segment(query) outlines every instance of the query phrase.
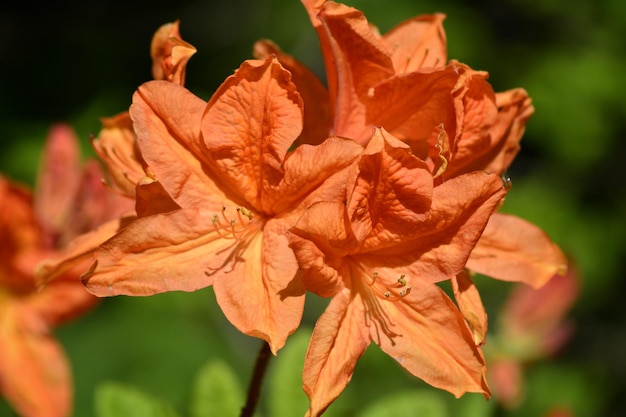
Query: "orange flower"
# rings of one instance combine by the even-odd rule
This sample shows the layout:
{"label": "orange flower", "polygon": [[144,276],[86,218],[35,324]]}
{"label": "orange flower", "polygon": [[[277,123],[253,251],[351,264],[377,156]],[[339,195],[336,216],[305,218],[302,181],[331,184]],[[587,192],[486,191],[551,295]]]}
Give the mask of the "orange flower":
{"label": "orange flower", "polygon": [[[263,61],[247,61],[218,88],[208,104],[177,84],[160,81],[147,82],[135,93],[130,112],[138,138],[139,149],[151,175],[147,182],[160,184],[179,208],[169,211],[141,216],[100,247],[96,261],[83,280],[89,291],[100,296],[121,294],[145,295],[174,290],[192,291],[212,285],[218,302],[228,319],[243,333],[266,340],[275,354],[299,324],[304,302],[304,290],[298,276],[298,267],[285,235],[299,214],[299,209],[311,203],[316,195],[325,197],[334,191],[329,177],[350,164],[362,151],[361,146],[351,141],[333,138],[316,147],[302,146],[293,151],[288,151],[302,129],[302,103],[288,72],[273,58]],[[149,207],[154,196],[146,193],[136,197]]]}
{"label": "orange flower", "polygon": [[63,417],[71,414],[72,396],[72,381],[68,362],[62,349],[51,332],[54,327],[78,316],[97,302],[97,298],[89,294],[80,283],[79,276],[86,266],[69,269],[54,281],[42,288],[35,283],[34,270],[38,262],[61,251],[72,238],[116,215],[117,200],[111,198],[99,181],[100,173],[98,164],[89,164],[83,169],[79,164],[77,143],[73,131],[65,125],[57,125],[51,130],[44,155],[34,199],[29,191],[0,177],[0,310],[0,391],[20,415],[28,417]]}
{"label": "orange flower", "polygon": [[467,391],[489,393],[485,380],[485,363],[461,314],[454,304],[436,284],[460,272],[492,212],[506,193],[499,176],[478,172],[460,176],[436,186],[429,168],[425,162],[412,155],[408,146],[382,129],[377,129],[360,159],[352,168],[345,196],[335,201],[328,200],[310,206],[290,231],[290,239],[303,274],[303,280],[307,289],[332,300],[315,327],[304,364],[304,388],[310,399],[309,416],[319,416],[348,384],[357,360],[372,341],[411,373],[432,385],[449,391],[458,396]]}
{"label": "orange flower", "polygon": [[[92,146],[105,165],[108,185],[112,191],[128,199],[126,210],[99,227],[85,228],[84,233],[74,239],[64,252],[52,259],[47,259],[39,265],[36,274],[38,282],[45,283],[53,279],[86,258],[92,258],[95,249],[138,215],[159,211],[170,211],[175,205],[157,183],[152,184],[144,179],[146,175],[146,168],[137,148],[136,137],[128,111],[112,117],[102,119],[103,127],[98,137],[92,140]],[[196,52],[195,48],[180,38],[179,21],[162,25],[156,32],[151,43],[152,70],[154,79],[165,80],[183,85],[185,77],[186,64],[191,56]],[[137,193],[141,194],[160,195],[159,203],[155,204],[154,199],[149,207],[139,201],[136,207],[132,208]],[[98,185],[92,189],[104,190]],[[98,176],[97,181],[102,181]]]}
{"label": "orange flower", "polygon": [[[454,60],[448,62],[442,14],[423,15],[404,21],[384,35],[380,35],[359,10],[332,1],[302,0],[319,36],[326,67],[329,92],[322,93],[314,75],[301,64],[281,51],[269,41],[257,42],[254,53],[260,57],[275,53],[288,69],[298,75],[295,80],[299,90],[305,91],[305,120],[315,120],[331,132],[366,143],[370,137],[371,126],[381,126],[411,147],[413,153],[426,162],[437,180],[443,182],[466,173],[482,170],[503,176],[519,150],[519,143],[527,121],[534,111],[527,93],[521,88],[495,94],[487,80],[488,73],[474,70]],[[556,273],[564,273],[567,261],[561,251],[540,228],[514,216],[495,213],[490,220],[483,236],[469,259],[467,266],[473,273],[482,273],[501,280],[524,282],[538,288]],[[487,327],[486,318],[478,292],[473,287],[470,272],[453,279],[456,296],[475,333],[476,343],[482,344]],[[316,143],[325,134],[316,130],[300,139]]]}

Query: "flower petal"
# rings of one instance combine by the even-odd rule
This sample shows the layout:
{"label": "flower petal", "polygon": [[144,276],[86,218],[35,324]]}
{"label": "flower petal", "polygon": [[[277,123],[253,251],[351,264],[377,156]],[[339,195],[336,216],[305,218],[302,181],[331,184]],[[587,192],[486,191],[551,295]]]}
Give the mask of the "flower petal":
{"label": "flower petal", "polygon": [[375,86],[372,90],[367,102],[367,123],[381,126],[398,138],[411,146],[417,156],[424,157],[424,144],[427,143],[434,147],[439,136],[439,126],[443,126],[450,140],[456,140],[457,120],[455,105],[453,94],[459,77],[457,64],[453,63],[445,67],[434,70],[415,72],[391,77]]}
{"label": "flower petal", "polygon": [[567,260],[561,251],[540,228],[522,219],[512,215],[496,213],[490,219],[484,232],[470,256],[467,266],[471,271],[489,276],[493,278],[505,281],[523,282],[536,288],[540,287],[556,274],[564,274],[567,269]]}
{"label": "flower petal", "polygon": [[305,210],[303,214],[289,231],[288,236],[299,265],[303,272],[302,279],[308,291],[313,292],[323,297],[329,297],[334,295],[344,286],[343,279],[338,271],[342,263],[342,257],[347,255],[358,247],[358,243],[349,226],[349,221],[346,215],[344,203],[338,202],[318,202]]}
{"label": "flower petal", "polygon": [[447,62],[446,38],[442,23],[445,18],[445,14],[438,13],[430,15],[422,15],[407,20],[394,27],[381,38],[391,54],[396,74],[402,74],[416,71],[426,68],[432,68],[444,66]]}
{"label": "flower petal", "polygon": [[370,337],[388,354],[407,370],[432,386],[446,390],[458,397],[467,392],[477,392],[485,394],[488,398],[490,392],[485,379],[486,366],[482,353],[475,345],[474,340],[463,317],[454,304],[440,288],[423,280],[413,280],[411,293],[396,301],[378,300],[379,315],[394,335],[380,335],[376,326],[369,325]]}
{"label": "flower petal", "polygon": [[290,73],[283,68],[276,58],[269,58],[265,61],[245,61],[236,72],[223,83],[210,100],[206,112],[202,118],[202,133],[212,168],[234,193],[258,210],[262,207],[264,189],[268,186],[278,184],[282,178],[282,164],[288,150],[300,134],[302,127],[303,104],[300,96],[290,78]]}
{"label": "flower petal", "polygon": [[9,402],[22,417],[65,417],[71,413],[72,399],[72,384],[68,361],[59,344],[52,337],[47,329],[38,325],[38,319],[24,305],[12,304],[3,306],[0,315],[0,332],[2,343],[0,350],[0,390]]}
{"label": "flower petal", "polygon": [[70,243],[63,251],[48,259],[44,260],[37,265],[35,272],[35,278],[38,285],[44,285],[84,261],[91,259],[98,246],[110,238],[134,217],[123,217],[105,223],[96,229],[75,238]]}
{"label": "flower petal", "polygon": [[263,40],[255,43],[254,48],[254,56],[258,59],[266,59],[273,55],[277,57],[282,66],[291,73],[293,81],[301,95],[304,105],[304,112],[303,129],[296,143],[317,145],[329,136],[332,122],[331,107],[327,89],[313,72],[300,62],[282,51],[272,42],[268,40]]}
{"label": "flower petal", "polygon": [[232,270],[224,274],[220,279],[216,278],[213,285],[218,303],[229,321],[245,334],[267,340],[274,355],[283,346],[288,336],[294,332],[300,323],[304,306],[304,287],[298,275],[298,266],[285,235],[286,223],[279,220],[269,220],[265,225],[262,233],[253,238],[239,256],[242,261],[234,264]]}
{"label": "flower petal", "polygon": [[526,123],[534,111],[531,101],[524,89],[516,89],[503,93],[495,94],[491,86],[487,81],[487,73],[479,71],[474,71],[463,65],[463,74],[460,78],[455,99],[461,111],[460,128],[462,132],[456,146],[456,150],[446,173],[448,177],[471,171],[480,170],[501,174],[505,172],[520,149],[519,142],[524,131]]}
{"label": "flower petal", "polygon": [[567,274],[554,276],[543,286],[537,289],[524,285],[518,285],[512,292],[502,310],[500,316],[502,330],[511,339],[533,340],[536,344],[535,348],[539,350],[539,354],[544,355],[553,353],[567,341],[571,329],[564,319],[580,294],[580,284],[574,268],[570,264]]}
{"label": "flower petal", "polygon": [[307,417],[318,417],[339,396],[351,379],[357,360],[361,357],[370,343],[366,330],[362,325],[363,311],[362,304],[355,302],[350,292],[347,288],[335,295],[326,309],[316,323],[306,355],[304,363],[303,378],[303,388],[310,400],[310,404]]}
{"label": "flower petal", "polygon": [[77,137],[72,128],[62,123],[51,127],[47,140],[39,173],[35,195],[35,210],[40,223],[46,232],[55,235],[62,232],[64,225],[68,223],[68,219],[72,214],[72,206],[81,181],[82,173],[80,163],[80,151]]}
{"label": "flower petal", "polygon": [[421,220],[415,222],[411,228],[407,227],[404,235],[398,235],[394,239],[383,231],[367,240],[361,249],[363,264],[373,267],[379,265],[381,273],[395,273],[399,270],[408,275],[433,282],[446,280],[460,272],[466,263],[489,218],[506,193],[499,175],[476,172],[451,179],[434,188],[431,208]]}
{"label": "flower petal", "polygon": [[207,175],[206,159],[207,151],[201,140],[200,125],[202,115],[206,107],[206,103],[178,84],[165,81],[151,81],[141,85],[134,95],[130,111],[137,137],[139,149],[149,169],[176,203],[182,207],[196,207],[200,206],[217,209],[223,199],[223,194],[213,178]]}
{"label": "flower petal", "polygon": [[135,197],[135,187],[139,179],[145,175],[144,161],[139,152],[137,142],[129,112],[123,112],[113,117],[101,119],[103,127],[98,136],[91,141],[93,148],[103,162],[107,173],[109,184],[113,189],[128,197]]}
{"label": "flower petal", "polygon": [[236,241],[224,238],[212,223],[212,214],[198,209],[182,209],[162,214],[158,214],[137,219],[101,246],[96,253],[96,260],[89,271],[84,274],[82,279],[88,290],[97,296],[128,295],[150,295],[173,290],[192,291],[209,286],[228,261]]}
{"label": "flower petal", "polygon": [[474,336],[475,345],[480,346],[484,344],[488,326],[487,314],[485,310],[479,293],[470,276],[468,271],[465,269],[451,279],[454,295],[460,310],[467,321]]}
{"label": "flower petal", "polygon": [[433,180],[430,171],[425,163],[411,153],[407,145],[397,139],[381,128],[376,128],[359,163],[359,173],[353,190],[348,200],[347,209],[353,230],[359,241],[375,233],[379,242],[384,239],[395,240],[400,235],[405,235],[407,225],[415,223],[416,215],[423,216],[430,206],[433,187]]}
{"label": "flower petal", "polygon": [[[36,312],[38,316],[42,318],[48,326],[53,327],[65,323],[78,317],[96,305],[100,300],[88,292],[78,279],[79,275],[79,271],[72,271],[72,273],[67,274],[46,285],[42,290],[32,294],[28,300],[28,304],[29,308]],[[79,270],[81,273],[85,269]]]}
{"label": "flower petal", "polygon": [[[32,197],[29,191],[7,180],[0,175],[0,236],[2,240],[0,247],[0,286],[8,289],[16,293],[27,293],[34,289],[32,273],[31,253],[40,248],[42,243],[41,231],[32,208]],[[29,262],[21,262],[19,258],[23,257],[26,253]]]}
{"label": "flower petal", "polygon": [[365,109],[362,102],[367,96],[371,88],[394,74],[393,64],[383,44],[372,32],[370,25],[361,11],[338,3],[326,2],[317,17],[322,21],[329,40],[330,50],[322,49],[325,59],[329,85],[329,91],[335,117],[333,134],[348,137],[363,142],[370,137],[370,126],[365,119]]}
{"label": "flower petal", "polygon": [[264,213],[283,213],[293,209],[296,205],[300,204],[308,206],[317,201],[345,201],[346,182],[350,173],[346,170],[363,152],[362,146],[352,140],[335,137],[330,137],[319,145],[302,145],[288,154],[283,164],[284,175],[280,183],[272,187],[267,187],[263,207]]}
{"label": "flower petal", "polygon": [[196,50],[193,46],[181,39],[179,28],[179,21],[162,25],[155,33],[152,40],[150,54],[153,61],[152,70],[154,80],[165,80],[176,83],[184,86],[186,65],[191,56],[195,54]]}

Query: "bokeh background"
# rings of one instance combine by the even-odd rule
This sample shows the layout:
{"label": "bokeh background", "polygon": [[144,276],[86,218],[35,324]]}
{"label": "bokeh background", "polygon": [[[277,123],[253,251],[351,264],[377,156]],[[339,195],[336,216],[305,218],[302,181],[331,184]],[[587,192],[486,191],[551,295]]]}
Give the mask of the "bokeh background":
{"label": "bokeh background", "polygon": [[[439,1],[403,0],[351,0],[345,2],[358,8],[383,32],[405,19],[421,13],[444,12],[450,57],[487,72],[496,91],[523,86],[532,97],[536,110],[522,142],[523,149],[510,170],[513,186],[504,208],[543,227],[573,260],[581,279],[582,293],[569,315],[576,325],[572,339],[556,357],[529,363],[525,373],[526,399],[512,410],[470,395],[458,401],[406,375],[393,361],[371,348],[359,363],[353,380],[342,397],[328,411],[328,415],[383,415],[385,411],[362,412],[408,390],[423,404],[420,416],[544,416],[552,409],[567,408],[574,416],[622,416],[626,387],[626,276],[626,177],[624,173],[626,149],[626,80],[625,76],[626,3],[621,0],[555,0],[536,2],[519,0]],[[125,1],[51,2],[35,7],[25,2],[0,5],[0,172],[32,187],[44,138],[53,122],[68,122],[78,131],[86,158],[93,156],[87,139],[100,130],[99,118],[125,110],[136,87],[151,78],[149,48],[152,34],[160,25],[180,18],[182,37],[199,49],[188,65],[186,87],[204,99],[245,59],[250,58],[252,45],[259,38],[270,38],[322,75],[323,69],[316,36],[298,0],[152,1],[148,7]],[[245,390],[259,343],[232,330],[217,307],[210,288],[193,293],[170,293],[152,297],[104,299],[91,314],[56,331],[67,350],[75,373],[76,395],[75,416],[105,416],[97,407],[113,384],[122,384],[168,404],[179,416],[194,415],[189,406],[200,369],[210,360],[223,360]],[[264,388],[261,416],[303,415],[305,399],[300,390],[299,374],[307,335],[325,301],[311,299],[301,331],[271,365],[268,385]],[[479,280],[492,320],[512,285]],[[0,398],[0,416],[14,415]],[[408,404],[406,416],[419,415]]]}

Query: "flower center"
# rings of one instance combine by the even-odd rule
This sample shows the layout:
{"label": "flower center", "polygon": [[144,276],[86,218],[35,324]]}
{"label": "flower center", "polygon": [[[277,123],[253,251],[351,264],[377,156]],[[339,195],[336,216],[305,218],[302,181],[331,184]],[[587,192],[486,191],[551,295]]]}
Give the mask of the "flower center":
{"label": "flower center", "polygon": [[406,296],[411,292],[412,286],[407,281],[405,273],[400,275],[395,280],[383,277],[376,271],[372,274],[372,280],[368,284],[371,289],[372,293],[381,298],[394,301]]}
{"label": "flower center", "polygon": [[220,213],[214,213],[212,219],[212,223],[217,233],[221,238],[228,239],[233,239],[239,241],[245,241],[256,229],[255,225],[257,224],[256,220],[251,210],[240,206],[235,209],[236,213],[227,214],[227,206],[223,205]]}

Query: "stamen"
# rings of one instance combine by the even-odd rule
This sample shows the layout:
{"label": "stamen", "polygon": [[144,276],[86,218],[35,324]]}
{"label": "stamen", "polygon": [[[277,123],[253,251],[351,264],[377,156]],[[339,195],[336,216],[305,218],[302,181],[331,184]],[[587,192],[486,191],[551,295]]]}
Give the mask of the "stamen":
{"label": "stamen", "polygon": [[430,51],[429,48],[425,48],[423,57],[422,58],[420,64],[419,62],[419,67],[423,67],[426,60],[428,56]]}
{"label": "stamen", "polygon": [[252,211],[244,207],[236,207],[237,217],[231,217],[227,215],[227,205],[222,206],[221,214],[214,213],[211,220],[214,227],[217,233],[220,237],[228,239],[243,240],[248,237],[252,229],[249,227],[253,224],[258,223],[252,221],[253,217]]}
{"label": "stamen", "polygon": [[372,273],[374,279],[370,281],[367,277],[367,272],[362,270],[363,275],[361,275],[364,279],[358,281],[358,286],[362,288],[357,292],[361,295],[365,308],[363,312],[366,326],[370,327],[370,334],[379,345],[383,338],[387,338],[392,345],[396,343],[395,338],[399,335],[393,331],[395,325],[393,320],[390,316],[383,302],[389,300],[389,301],[401,299],[397,293],[392,289],[393,285],[386,285],[387,283],[392,284],[392,282],[385,280],[383,275],[376,272]]}
{"label": "stamen", "polygon": [[510,177],[505,173],[504,172],[501,176],[501,181],[502,179],[504,189],[508,191],[509,190],[512,188],[512,182]]}
{"label": "stamen", "polygon": [[372,273],[372,279],[369,283],[370,291],[373,295],[390,300],[398,300],[411,292],[412,286],[407,281],[406,274],[401,274],[394,282],[383,277],[376,271]]}
{"label": "stamen", "polygon": [[245,216],[250,220],[252,220],[253,215],[251,211],[244,207],[239,207],[237,208],[238,212],[239,212]]}
{"label": "stamen", "polygon": [[398,287],[402,287],[406,286],[405,274],[403,274],[398,278],[397,285],[398,283]]}

